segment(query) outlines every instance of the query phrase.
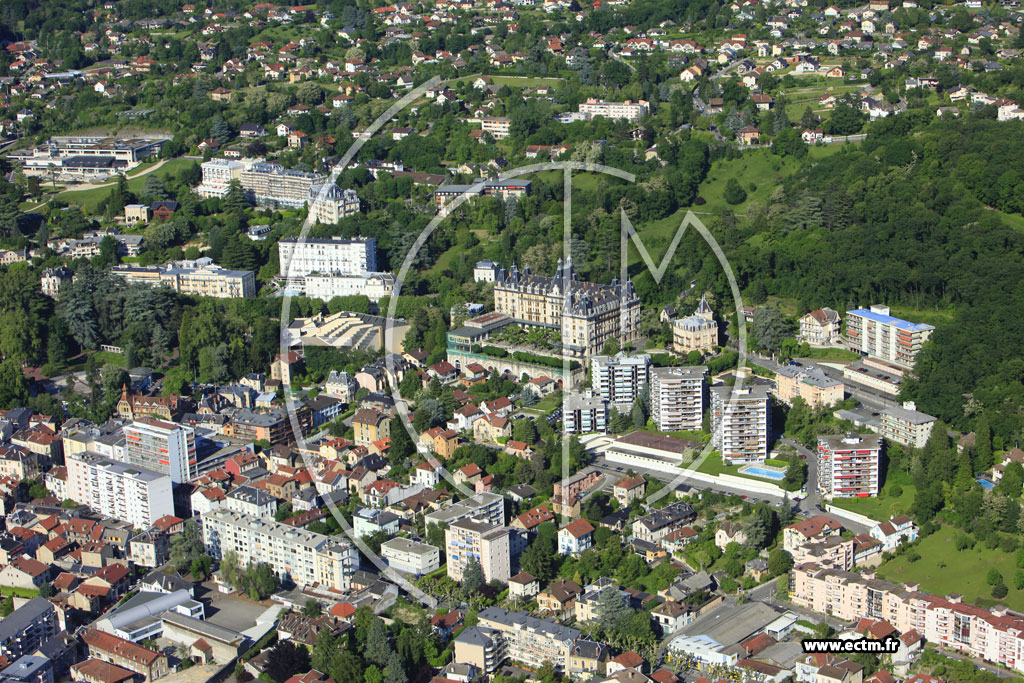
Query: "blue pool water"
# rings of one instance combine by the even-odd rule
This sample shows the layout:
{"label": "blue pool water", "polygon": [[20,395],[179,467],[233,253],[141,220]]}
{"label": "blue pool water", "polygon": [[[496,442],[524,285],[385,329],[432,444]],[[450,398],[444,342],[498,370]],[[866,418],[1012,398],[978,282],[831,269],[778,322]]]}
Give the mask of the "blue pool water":
{"label": "blue pool water", "polygon": [[781,480],[785,478],[785,473],[756,466],[749,466],[741,471],[745,474],[749,474],[755,476],[776,480]]}
{"label": "blue pool water", "polygon": [[983,488],[988,489],[993,488],[997,485],[992,482],[978,477],[977,481],[981,484]]}

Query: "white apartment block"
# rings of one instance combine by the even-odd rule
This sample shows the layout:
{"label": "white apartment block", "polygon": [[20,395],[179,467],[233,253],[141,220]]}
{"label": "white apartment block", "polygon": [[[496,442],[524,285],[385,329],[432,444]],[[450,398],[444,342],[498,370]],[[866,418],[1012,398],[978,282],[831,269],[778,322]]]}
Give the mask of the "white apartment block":
{"label": "white apartment block", "polygon": [[706,366],[651,368],[650,414],[660,431],[701,430],[704,404]]}
{"label": "white apartment block", "polygon": [[148,528],[160,517],[174,514],[174,505],[171,476],[114,461],[95,453],[83,452],[66,457],[68,475],[68,497],[104,516],[126,522],[137,528]]}
{"label": "white apartment block", "polygon": [[890,440],[915,448],[923,448],[927,442],[937,418],[917,411],[915,402],[905,402],[902,407],[893,407],[881,409],[881,435]]}
{"label": "white apartment block", "polygon": [[224,507],[228,510],[255,518],[270,518],[274,516],[277,510],[278,504],[278,499],[263,490],[253,486],[243,485],[232,490],[225,496]]}
{"label": "white apartment block", "polygon": [[480,120],[481,129],[496,139],[502,139],[510,136],[510,129],[511,119],[507,117],[482,117]]}
{"label": "white apartment block", "polygon": [[173,483],[185,483],[198,476],[197,458],[194,432],[192,428],[146,417],[135,421],[124,429],[125,442],[124,460],[127,464],[165,474],[169,474]]}
{"label": "white apartment block", "polygon": [[714,448],[720,451],[726,464],[758,463],[767,459],[770,423],[770,399],[767,388],[763,384],[738,388],[727,386],[711,388],[713,444]]}
{"label": "white apartment block", "polygon": [[887,361],[906,368],[912,368],[917,354],[934,329],[931,325],[909,322],[889,315],[889,307],[881,305],[873,305],[868,309],[855,309],[847,312],[847,324],[846,339],[851,350]]}
{"label": "white apartment block", "polygon": [[595,394],[604,400],[628,410],[644,385],[650,382],[651,359],[648,354],[629,355],[621,353],[614,356],[591,356],[591,385]]}
{"label": "white apartment block", "polygon": [[394,277],[392,273],[378,272],[374,273],[348,274],[311,274],[304,277],[303,294],[308,297],[327,301],[336,296],[363,295],[375,302],[384,297],[391,297],[394,292]]}
{"label": "white apartment block", "polygon": [[238,271],[219,268],[208,259],[201,259],[197,261],[173,262],[159,266],[119,265],[111,268],[111,273],[119,276],[129,282],[154,286],[165,286],[181,294],[197,296],[207,296],[215,298],[250,298],[256,295],[255,274],[251,271]]}
{"label": "white apartment block", "polygon": [[873,497],[878,495],[880,482],[881,438],[873,434],[848,434],[844,435],[819,435],[817,448],[818,466],[818,489],[823,495],[834,498]]}
{"label": "white apartment block", "polygon": [[599,397],[570,394],[563,403],[563,430],[565,434],[582,434],[606,431],[609,412],[608,403]]}
{"label": "white apartment block", "polygon": [[388,566],[401,572],[418,576],[427,574],[438,569],[440,565],[438,548],[428,544],[416,542],[402,537],[396,537],[381,543],[381,556],[387,562]]}
{"label": "white apartment block", "polygon": [[222,559],[226,553],[233,551],[238,555],[240,565],[265,563],[269,565],[280,580],[289,580],[300,586],[317,584],[340,591],[348,591],[352,574],[359,565],[358,554],[351,543],[338,537],[330,537],[278,523],[272,520],[258,519],[222,508],[209,513],[202,518],[203,537],[207,552],[215,559]]}
{"label": "white apartment block", "polygon": [[500,268],[498,264],[488,260],[484,260],[476,263],[474,269],[474,282],[496,282]]}
{"label": "white apartment block", "polygon": [[221,159],[212,159],[201,164],[202,182],[193,190],[203,198],[217,197],[222,198],[226,196],[230,188],[230,184],[232,180],[240,181],[242,172],[252,164],[251,160],[244,161]]}
{"label": "white apartment block", "polygon": [[279,273],[288,279],[303,278],[311,273],[359,275],[377,271],[376,240],[372,238],[348,238],[335,237],[328,239],[315,239],[283,238],[278,242],[279,256]]}
{"label": "white apartment block", "polygon": [[873,573],[866,572],[862,574],[810,564],[794,567],[791,576],[791,598],[795,605],[847,621],[854,621],[864,618],[884,620],[902,634],[914,629],[928,642],[951,648],[971,657],[978,657],[1019,672],[1024,671],[1024,618],[1000,606],[985,608],[964,602],[961,595],[937,596],[921,592],[915,582],[901,585],[875,578]]}
{"label": "white apartment block", "polygon": [[636,122],[649,113],[649,103],[643,99],[636,102],[629,100],[622,102],[611,102],[593,98],[589,98],[579,105],[579,112],[588,118],[599,116],[610,119],[625,119],[632,122]]}
{"label": "white apartment block", "polygon": [[505,584],[512,575],[512,559],[519,547],[519,536],[517,531],[508,527],[474,519],[464,519],[450,525],[445,534],[445,547],[447,558],[447,575],[455,581],[461,581],[469,564],[474,560],[480,564],[486,583],[495,580]]}

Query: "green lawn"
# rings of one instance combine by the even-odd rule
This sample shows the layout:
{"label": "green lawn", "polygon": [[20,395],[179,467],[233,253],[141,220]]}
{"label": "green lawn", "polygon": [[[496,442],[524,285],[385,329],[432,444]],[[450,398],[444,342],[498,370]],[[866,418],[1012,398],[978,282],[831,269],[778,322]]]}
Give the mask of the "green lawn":
{"label": "green lawn", "polygon": [[127,369],[126,361],[123,355],[106,351],[98,351],[91,355],[103,364],[112,364]]}
{"label": "green lawn", "polygon": [[[881,496],[876,498],[833,499],[832,505],[850,511],[865,515],[877,521],[883,521],[902,513],[909,513],[914,500],[916,490],[913,484],[909,483],[909,478],[905,475],[898,481],[887,481],[883,487]],[[893,487],[898,485],[903,489],[900,497],[893,497],[891,494]]]}
{"label": "green lawn", "polygon": [[435,263],[426,271],[431,274],[439,274],[450,267],[453,262],[463,249],[458,245],[454,245],[438,257]]}
{"label": "green lawn", "polygon": [[[963,595],[965,601],[983,605],[1002,604],[1014,610],[1024,610],[1024,591],[1015,589],[1013,577],[1016,571],[1015,556],[997,549],[990,549],[980,542],[971,549],[958,552],[953,539],[958,530],[944,525],[940,530],[919,542],[917,549],[922,559],[910,563],[907,556],[903,555],[881,565],[878,571],[885,579],[901,583],[919,582],[923,591],[941,595],[956,593]],[[1004,584],[1010,589],[1005,599],[996,600],[991,597],[991,588],[986,582],[986,576],[990,568],[996,568],[1002,575]]]}
{"label": "green lawn", "polygon": [[1009,214],[997,210],[993,210],[1000,218],[1002,222],[1018,231],[1024,232],[1024,216],[1017,214]]}
{"label": "green lawn", "polygon": [[506,85],[519,88],[534,87],[545,85],[552,86],[560,86],[564,81],[564,79],[555,77],[526,77],[504,76],[490,76],[493,83],[499,86]]}
{"label": "green lawn", "polygon": [[[108,197],[115,182],[111,182],[100,187],[87,190],[69,190],[61,192],[57,195],[58,198],[71,204],[80,205],[86,212],[96,213],[101,202]],[[179,158],[170,160],[159,169],[153,172],[159,177],[176,175],[184,168],[198,161],[194,159]],[[138,169],[134,169],[127,175],[135,177],[129,177],[127,183],[130,190],[137,193],[142,191],[146,180],[146,176],[138,177]]]}
{"label": "green lawn", "polygon": [[696,469],[697,472],[714,476],[718,476],[724,474],[745,478],[764,483],[768,483],[779,484],[779,482],[771,479],[745,474],[739,471],[742,465],[734,465],[728,466],[724,464],[719,452],[711,452],[708,456]]}
{"label": "green lawn", "polygon": [[11,596],[30,598],[38,597],[39,593],[38,589],[33,589],[11,586],[0,586],[0,594],[6,597]]}
{"label": "green lawn", "polygon": [[891,315],[917,323],[923,323],[933,325],[939,325],[951,322],[953,315],[953,310],[920,310],[896,306],[890,307]]}
{"label": "green lawn", "polygon": [[[715,161],[699,191],[699,196],[706,200],[706,205],[700,207],[700,211],[717,212],[725,210],[742,213],[751,202],[766,202],[775,188],[797,165],[795,161],[782,158],[765,149],[747,151],[739,159]],[[738,205],[729,205],[722,197],[727,182],[734,177],[748,194],[746,200]]]}

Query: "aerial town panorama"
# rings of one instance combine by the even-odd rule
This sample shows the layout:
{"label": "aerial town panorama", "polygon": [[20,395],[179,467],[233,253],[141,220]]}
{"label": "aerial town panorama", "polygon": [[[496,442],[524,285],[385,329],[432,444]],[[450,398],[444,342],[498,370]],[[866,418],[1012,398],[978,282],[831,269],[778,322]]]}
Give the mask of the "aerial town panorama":
{"label": "aerial town panorama", "polygon": [[1018,0],[484,0],[255,2],[251,0],[0,0],[0,683],[998,683],[1024,680],[1024,9]]}

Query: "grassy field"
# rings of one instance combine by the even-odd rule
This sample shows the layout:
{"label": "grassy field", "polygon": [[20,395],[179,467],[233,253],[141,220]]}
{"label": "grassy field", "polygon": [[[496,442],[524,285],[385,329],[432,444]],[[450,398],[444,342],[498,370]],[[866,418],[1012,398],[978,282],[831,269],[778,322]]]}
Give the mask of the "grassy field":
{"label": "grassy field", "polygon": [[863,86],[854,84],[843,84],[835,80],[834,82],[823,83],[808,87],[793,88],[786,91],[787,100],[786,111],[787,115],[791,121],[799,122],[808,107],[820,116],[828,118],[829,110],[821,108],[819,104],[820,97],[827,93],[834,94],[838,99],[840,95],[861,90]]}
{"label": "grassy field", "polygon": [[34,589],[12,586],[0,586],[0,594],[6,597],[13,596],[27,598],[39,597],[39,593],[38,589]]}
{"label": "grassy field", "polygon": [[[86,212],[96,213],[101,202],[109,196],[110,188],[114,186],[114,181],[99,187],[86,190],[69,190],[61,192],[57,195],[58,198],[71,204],[80,205]],[[176,175],[184,168],[197,161],[193,159],[179,158],[170,160],[153,173],[159,177]],[[128,173],[128,187],[133,192],[138,193],[143,190],[146,178],[145,176],[138,176],[138,169],[132,169],[133,173]]]}
{"label": "grassy field", "polygon": [[[891,481],[887,481],[883,487],[881,496],[874,498],[834,499],[832,504],[837,507],[867,516],[878,521],[883,521],[902,513],[909,513],[914,500],[916,489],[909,481],[909,476],[905,475]],[[897,497],[891,496],[894,486],[899,486],[902,490],[901,495]]]}
{"label": "grassy field", "polygon": [[110,364],[128,369],[124,355],[105,351],[98,351],[93,353],[92,356],[105,365]]}
{"label": "grassy field", "polygon": [[714,476],[726,474],[764,483],[780,484],[780,482],[772,479],[745,474],[739,471],[742,465],[725,465],[720,455],[716,452],[712,452],[708,456],[696,469],[697,472]]}
{"label": "grassy field", "polygon": [[[940,530],[921,541],[917,549],[922,559],[911,563],[905,554],[880,566],[878,572],[886,579],[900,583],[919,582],[922,590],[940,595],[955,593],[963,595],[965,601],[983,605],[1002,604],[1014,610],[1024,610],[1024,591],[1015,589],[1013,578],[1016,571],[1015,556],[997,549],[992,550],[977,542],[973,549],[957,551],[954,540],[957,530],[944,526]],[[986,581],[986,576],[990,568],[996,568],[1002,575],[1004,584],[1010,589],[1005,599],[996,600],[991,597],[991,588]]]}
{"label": "grassy field", "polygon": [[993,210],[1005,224],[1020,232],[1024,232],[1024,216],[1016,214],[1009,214],[993,209]]}
{"label": "grassy field", "polygon": [[[729,209],[740,214],[752,202],[766,202],[774,188],[797,166],[796,162],[777,156],[766,150],[754,150],[743,154],[740,159],[716,161],[712,166],[707,178],[700,188],[699,195],[708,202],[700,210],[718,212]],[[722,197],[728,180],[735,178],[747,193],[746,201],[738,205],[730,205]]]}
{"label": "grassy field", "polygon": [[507,85],[511,88],[521,88],[543,86],[541,85],[556,86],[561,85],[565,79],[554,77],[526,77],[504,76],[490,76],[493,83],[499,86]]}
{"label": "grassy field", "polygon": [[948,323],[953,319],[953,310],[922,310],[896,306],[890,307],[891,315],[917,323],[924,323],[934,325],[938,325]]}

